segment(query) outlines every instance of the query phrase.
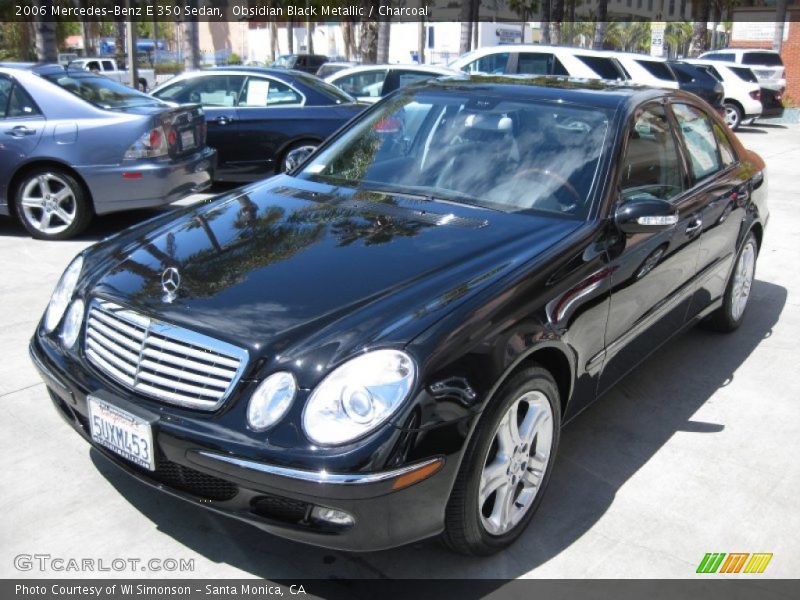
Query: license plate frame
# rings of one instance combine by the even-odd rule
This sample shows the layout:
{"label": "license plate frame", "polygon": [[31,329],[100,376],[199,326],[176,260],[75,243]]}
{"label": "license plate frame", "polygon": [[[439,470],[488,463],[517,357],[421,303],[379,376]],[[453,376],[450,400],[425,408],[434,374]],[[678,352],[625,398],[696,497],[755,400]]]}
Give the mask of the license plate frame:
{"label": "license plate frame", "polygon": [[131,463],[152,472],[156,470],[155,451],[153,440],[153,421],[133,413],[104,398],[90,394],[87,398],[87,404],[90,428],[90,434],[93,442],[107,449]]}

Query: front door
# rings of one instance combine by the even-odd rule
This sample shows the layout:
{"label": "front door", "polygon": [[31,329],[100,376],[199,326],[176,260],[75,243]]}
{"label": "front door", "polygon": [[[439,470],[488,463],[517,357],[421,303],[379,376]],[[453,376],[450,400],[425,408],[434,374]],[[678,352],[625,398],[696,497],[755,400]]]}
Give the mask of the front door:
{"label": "front door", "polygon": [[612,282],[609,316],[606,330],[606,360],[600,380],[599,392],[606,390],[683,325],[690,305],[699,252],[699,240],[702,229],[702,211],[695,198],[688,190],[688,179],[673,126],[663,105],[652,103],[638,109],[628,131],[619,185],[620,194],[619,203],[658,198],[674,203],[679,213],[679,220],[676,226],[666,231],[620,236],[610,247]]}

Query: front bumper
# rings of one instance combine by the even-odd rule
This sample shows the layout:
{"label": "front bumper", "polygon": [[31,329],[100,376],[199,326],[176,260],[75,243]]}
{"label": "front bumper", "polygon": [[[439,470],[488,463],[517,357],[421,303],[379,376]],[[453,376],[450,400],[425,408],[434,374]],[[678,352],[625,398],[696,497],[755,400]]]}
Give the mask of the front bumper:
{"label": "front bumper", "polygon": [[[153,440],[157,449],[155,473],[141,468],[92,441],[89,425],[87,399],[88,394],[111,396],[120,408],[134,412],[147,411],[131,399],[105,389],[84,390],[77,380],[60,367],[52,353],[35,335],[29,349],[32,360],[47,386],[53,403],[66,421],[101,454],[129,474],[152,487],[219,513],[247,522],[275,535],[315,545],[349,551],[374,551],[398,546],[436,535],[443,530],[445,509],[459,461],[437,456],[373,473],[331,473],[288,468],[255,461],[200,444],[187,435],[185,430],[171,431],[169,419],[154,415]],[[352,526],[333,525],[313,518],[313,507],[333,508],[351,515],[355,521]],[[420,468],[431,470],[433,474],[407,487],[395,489],[397,481]]]}
{"label": "front bumper", "polygon": [[172,161],[130,161],[121,165],[75,167],[89,187],[94,203],[95,213],[102,214],[125,210],[152,207],[170,204],[190,194],[202,191],[211,186],[216,169],[217,157],[216,150],[207,147],[187,157]]}

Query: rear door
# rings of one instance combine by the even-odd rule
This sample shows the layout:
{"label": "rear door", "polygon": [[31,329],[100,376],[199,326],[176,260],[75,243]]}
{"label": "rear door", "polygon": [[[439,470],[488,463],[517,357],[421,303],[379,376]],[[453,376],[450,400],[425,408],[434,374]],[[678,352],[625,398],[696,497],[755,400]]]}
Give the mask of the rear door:
{"label": "rear door", "polygon": [[19,83],[10,77],[0,74],[0,206],[5,205],[10,180],[18,165],[24,162],[34,151],[41,139],[46,120],[35,103]]}
{"label": "rear door", "polygon": [[702,232],[698,262],[697,286],[690,313],[697,313],[724,293],[728,273],[735,255],[737,238],[741,222],[746,217],[745,208],[750,192],[748,178],[741,167],[726,130],[701,107],[687,102],[674,102],[672,107],[689,167],[693,194],[702,206]]}
{"label": "rear door", "polygon": [[600,379],[599,392],[606,390],[667,339],[684,324],[692,298],[702,227],[698,200],[689,190],[687,173],[674,127],[663,104],[651,103],[637,109],[627,133],[618,189],[620,203],[659,198],[673,203],[678,210],[679,220],[676,226],[666,231],[625,236],[621,234],[609,249],[613,274],[609,314],[606,332],[606,362]]}

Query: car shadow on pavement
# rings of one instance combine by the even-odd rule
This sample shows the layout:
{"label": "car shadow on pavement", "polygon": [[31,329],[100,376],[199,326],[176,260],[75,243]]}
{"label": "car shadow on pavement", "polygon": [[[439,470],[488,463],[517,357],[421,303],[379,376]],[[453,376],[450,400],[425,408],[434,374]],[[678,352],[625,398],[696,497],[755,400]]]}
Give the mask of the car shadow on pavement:
{"label": "car shadow on pavement", "polygon": [[[736,372],[763,340],[769,338],[787,300],[787,290],[782,287],[757,279],[745,321],[739,330],[727,336],[695,327],[669,342],[565,428],[550,485],[539,511],[519,540],[510,549],[488,558],[474,558],[453,554],[432,540],[382,552],[357,554],[326,550],[279,539],[233,519],[223,517],[158,492],[124,474],[94,450],[91,457],[98,471],[137,509],[154,523],[160,532],[171,537],[211,562],[226,564],[242,571],[244,575],[291,582],[298,579],[391,578],[507,579],[518,578],[555,557],[591,530],[614,502],[618,490],[679,431],[695,435],[715,434],[725,429],[725,423],[705,423],[692,418],[717,390],[732,383]],[[490,592],[485,587],[503,583],[485,581],[475,586],[475,598]],[[329,585],[344,586],[345,582],[331,581]]]}
{"label": "car shadow on pavement", "polygon": [[[132,210],[105,215],[95,216],[85,231],[73,239],[80,241],[97,241],[142,222],[172,208],[168,206],[161,208]],[[19,237],[29,237],[28,233],[15,217],[0,217],[0,236]]]}

